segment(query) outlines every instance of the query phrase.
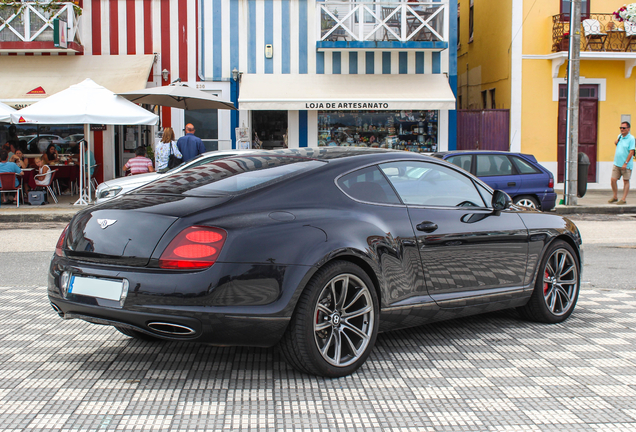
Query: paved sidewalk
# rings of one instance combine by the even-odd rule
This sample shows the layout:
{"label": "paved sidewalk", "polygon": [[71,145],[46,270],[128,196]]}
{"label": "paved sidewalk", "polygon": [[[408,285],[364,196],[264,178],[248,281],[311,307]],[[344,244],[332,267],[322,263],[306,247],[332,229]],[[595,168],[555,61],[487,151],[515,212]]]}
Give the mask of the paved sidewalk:
{"label": "paved sidewalk", "polygon": [[[63,195],[59,197],[59,204],[52,203],[40,206],[21,205],[19,209],[14,205],[0,205],[0,222],[68,222],[79,211],[87,207],[73,204],[79,197]],[[557,205],[555,212],[561,214],[575,214],[579,213],[594,214],[613,214],[636,213],[636,194],[630,195],[626,205],[607,204],[613,193],[608,190],[588,190],[584,198],[578,198],[578,206]],[[563,191],[558,191],[557,203],[563,198]]]}
{"label": "paved sidewalk", "polygon": [[153,343],[131,340],[110,327],[60,319],[48,304],[45,287],[0,287],[0,431],[164,431],[168,432],[239,431],[393,431],[397,432],[498,431],[598,431],[636,431],[636,292],[583,289],[574,315],[563,324],[547,325],[523,321],[513,312],[492,313],[380,335],[372,355],[358,372],[342,379],[324,379],[297,373],[285,363],[276,349],[208,347],[204,345],[166,342]]}
{"label": "paved sidewalk", "polygon": [[[615,214],[636,213],[636,193],[630,192],[627,199],[627,204],[623,205],[609,204],[608,200],[612,198],[612,190],[588,190],[584,197],[577,199],[577,206],[573,206],[557,205],[555,211],[560,214],[592,213],[599,214]],[[564,195],[562,190],[557,190],[557,204],[562,200]],[[619,191],[619,199],[622,195],[622,188]]]}

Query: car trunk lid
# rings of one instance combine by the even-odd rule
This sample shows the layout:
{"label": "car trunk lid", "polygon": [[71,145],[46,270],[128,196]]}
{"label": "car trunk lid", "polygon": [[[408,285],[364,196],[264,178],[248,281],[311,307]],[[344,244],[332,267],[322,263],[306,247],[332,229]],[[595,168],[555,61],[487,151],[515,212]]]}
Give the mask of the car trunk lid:
{"label": "car trunk lid", "polygon": [[176,220],[202,210],[211,208],[228,201],[231,197],[202,198],[161,196],[124,196],[79,213],[70,224],[64,248],[65,255],[78,260],[132,266],[146,266],[154,250],[164,234]]}

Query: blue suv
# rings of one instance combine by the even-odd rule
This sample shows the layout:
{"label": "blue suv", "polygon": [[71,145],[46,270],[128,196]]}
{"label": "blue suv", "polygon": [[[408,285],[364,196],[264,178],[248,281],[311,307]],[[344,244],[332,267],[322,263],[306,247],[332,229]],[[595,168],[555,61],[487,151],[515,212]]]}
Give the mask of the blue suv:
{"label": "blue suv", "polygon": [[551,210],[555,207],[556,199],[553,176],[549,171],[539,164],[534,156],[526,154],[497,151],[450,151],[436,153],[432,155],[454,164],[478,177],[492,188],[504,191],[510,196],[515,204],[547,211]]}

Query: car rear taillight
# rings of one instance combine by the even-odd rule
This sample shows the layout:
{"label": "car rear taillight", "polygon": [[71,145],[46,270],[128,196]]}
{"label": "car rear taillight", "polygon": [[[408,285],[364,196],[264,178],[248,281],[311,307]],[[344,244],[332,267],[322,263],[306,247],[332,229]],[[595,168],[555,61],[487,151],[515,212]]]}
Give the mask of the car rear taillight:
{"label": "car rear taillight", "polygon": [[59,238],[57,242],[55,250],[55,254],[58,256],[64,256],[63,249],[63,247],[66,235],[69,225],[67,225],[64,229]]}
{"label": "car rear taillight", "polygon": [[215,262],[219,255],[227,236],[227,232],[219,228],[199,226],[194,226],[183,230],[172,240],[159,259],[159,267],[167,269],[200,269],[212,266]]}
{"label": "car rear taillight", "polygon": [[548,188],[549,186],[549,188],[553,188],[554,186],[554,179],[551,177],[549,180]]}

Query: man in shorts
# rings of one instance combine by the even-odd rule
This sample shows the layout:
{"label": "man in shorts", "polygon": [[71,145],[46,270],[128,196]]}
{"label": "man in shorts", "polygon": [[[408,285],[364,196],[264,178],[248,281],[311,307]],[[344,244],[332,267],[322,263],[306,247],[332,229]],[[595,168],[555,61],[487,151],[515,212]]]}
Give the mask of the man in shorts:
{"label": "man in shorts", "polygon": [[[614,203],[621,205],[625,205],[629,189],[629,182],[633,167],[633,160],[635,149],[635,141],[634,136],[630,134],[630,123],[626,122],[622,122],[620,128],[620,134],[615,142],[616,147],[614,163],[612,169],[611,185],[614,197],[607,202],[611,204]],[[623,194],[622,199],[618,200],[618,189],[617,182],[622,176],[623,180]]]}

